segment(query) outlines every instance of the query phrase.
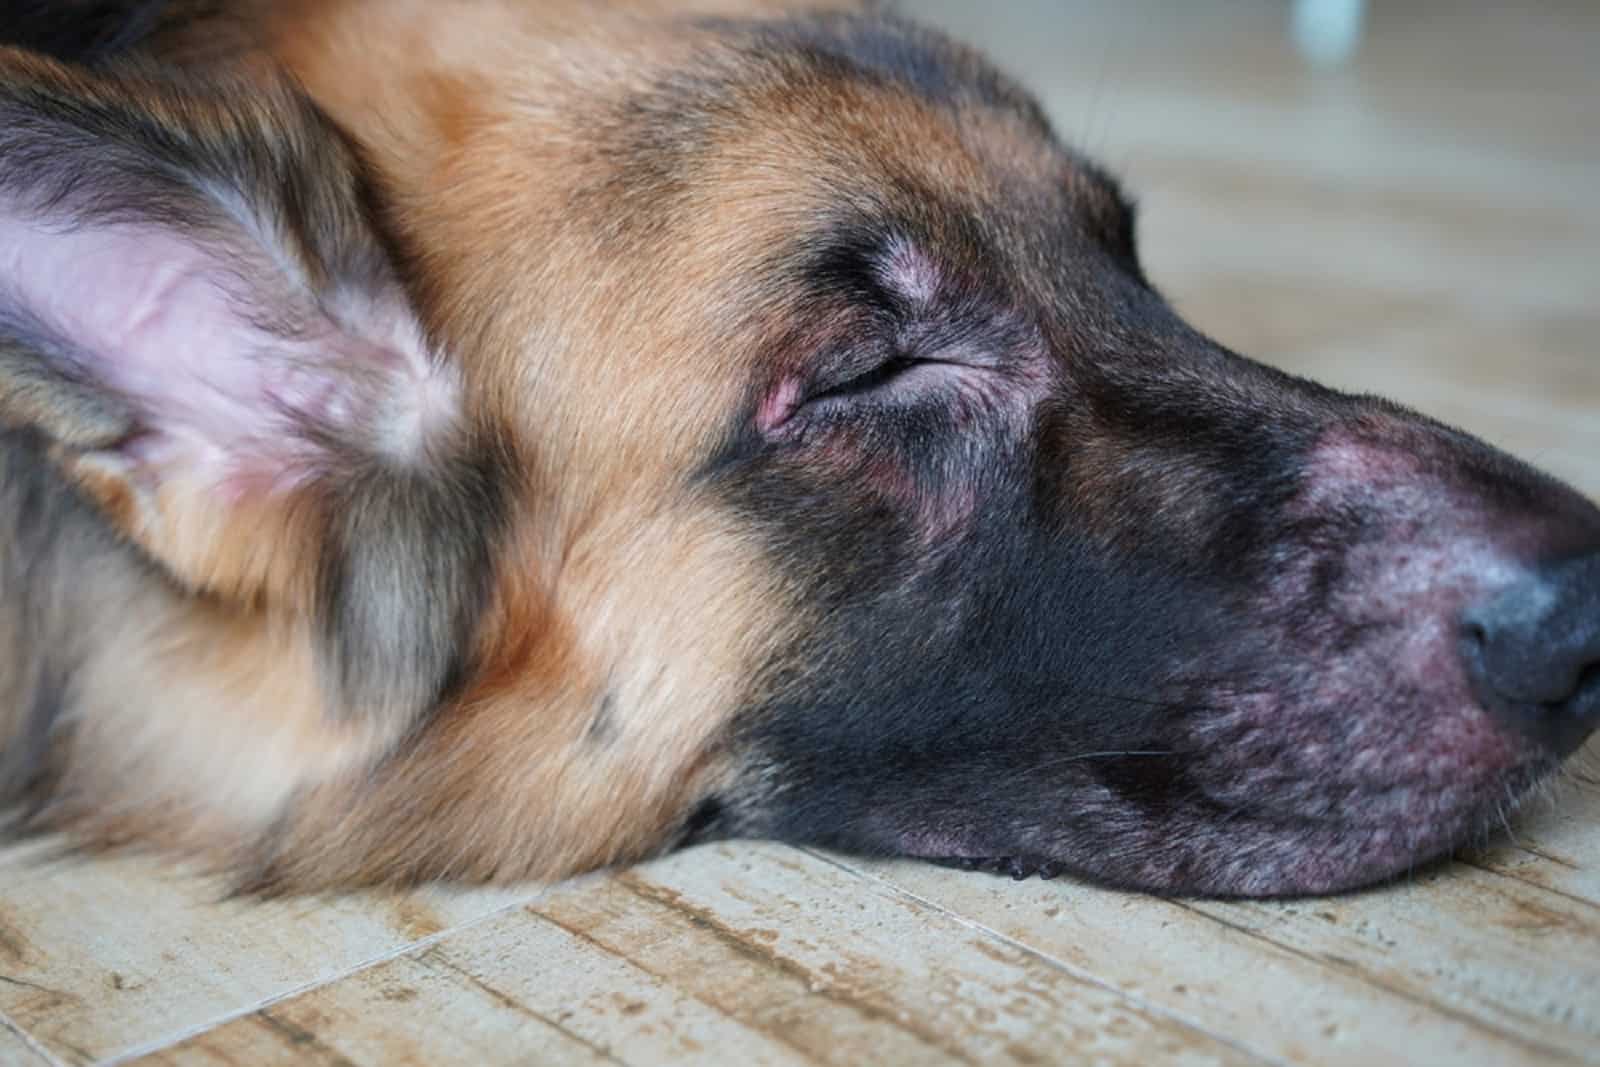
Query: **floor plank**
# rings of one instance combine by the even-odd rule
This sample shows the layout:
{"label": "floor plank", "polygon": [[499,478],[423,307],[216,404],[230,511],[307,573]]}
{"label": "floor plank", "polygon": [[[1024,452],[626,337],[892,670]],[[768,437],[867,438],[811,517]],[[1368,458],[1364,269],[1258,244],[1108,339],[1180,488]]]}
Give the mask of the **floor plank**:
{"label": "floor plank", "polygon": [[1464,858],[1475,865],[1555,891],[1580,901],[1600,903],[1600,785],[1574,782],[1554,791],[1550,798],[1532,802],[1531,817],[1516,820],[1512,830],[1483,848],[1466,851]]}
{"label": "floor plank", "polygon": [[[469,931],[201,1035],[147,1062],[236,1062],[267,1045],[308,1049],[308,1060],[373,1065],[403,1062],[572,1062],[748,1064],[1033,1064],[1057,1062],[1067,1048],[1084,1061],[1107,1064],[1243,1064],[1264,1062],[1176,1018],[1139,1007],[1115,991],[1072,974],[940,910],[804,853],[776,845],[713,846],[624,873],[558,889],[524,909],[486,921]],[[441,1017],[461,1022],[441,1029]]]}
{"label": "floor plank", "polygon": [[137,859],[38,865],[0,860],[0,1011],[66,1063],[87,1063],[193,1028],[262,1000],[335,978],[362,964],[531,897],[535,891],[459,892],[432,890],[413,895],[271,902],[219,902],[217,885]]}
{"label": "floor plank", "polygon": [[[767,845],[717,845],[624,875],[610,887],[646,901],[650,923],[618,927],[591,897],[558,896],[539,902],[538,910],[638,959],[649,952],[649,967],[689,983],[751,1021],[775,1027],[819,1062],[853,1065],[891,1051],[899,1062],[1048,1063],[1069,1048],[1105,1063],[1250,1062],[1250,1057],[1196,1028],[1134,1004],[1102,984],[1063,970],[944,913],[796,850]],[[944,962],[952,954],[961,960],[954,968]]]}
{"label": "floor plank", "polygon": [[1600,907],[1499,874],[1455,865],[1418,875],[1414,880],[1385,890],[1316,902],[1197,902],[1186,906],[1303,955],[1330,963],[1377,986],[1477,1021],[1504,1034],[1525,1034],[1527,1040],[1580,1061],[1594,1057],[1600,1026]]}
{"label": "floor plank", "polygon": [[4,1018],[0,1018],[0,1065],[7,1067],[55,1067],[56,1062],[43,1051],[17,1027]]}
{"label": "floor plank", "polygon": [[1353,1066],[1413,1062],[1413,1049],[1429,1048],[1443,1062],[1484,1065],[1557,1062],[1568,1058],[1553,1045],[1449,1010],[1424,997],[1402,997],[1359,974],[1246,929],[1217,922],[1204,911],[1135,894],[1120,894],[1066,882],[1016,884],[1001,878],[950,878],[947,873],[912,863],[859,864],[862,870],[912,895],[972,920],[1077,972],[1099,977],[1132,997],[1214,1032],[1226,1034],[1266,1060]]}
{"label": "floor plank", "polygon": [[[902,1064],[989,1063],[1600,1064],[1600,741],[1554,801],[1534,801],[1505,834],[1403,884],[1322,902],[1165,902],[1064,882],[1019,884],[907,863],[872,863],[757,844],[719,846],[550,890],[243,904],[214,902],[214,888],[139,860],[37,867],[0,854],[0,1064],[81,1064],[118,1056],[172,1064]],[[1509,4],[1405,0],[1373,5],[1372,34],[1351,68],[1311,72],[1286,44],[1283,0],[1006,0],[908,0],[907,6],[990,48],[1039,92],[1063,134],[1121,172],[1142,203],[1141,246],[1149,275],[1198,326],[1240,351],[1343,388],[1384,393],[1473,431],[1600,495],[1600,48],[1600,7],[1586,0]]]}
{"label": "floor plank", "polygon": [[617,957],[531,914],[522,912],[498,917],[428,949],[396,959],[227,1024],[137,1063],[261,1063],[265,1048],[303,1055],[306,1062],[370,1065],[465,1063],[491,1065],[535,1062],[564,1064],[681,1063],[697,1058],[752,1065],[786,1065],[806,1062],[780,1043],[725,1016]]}

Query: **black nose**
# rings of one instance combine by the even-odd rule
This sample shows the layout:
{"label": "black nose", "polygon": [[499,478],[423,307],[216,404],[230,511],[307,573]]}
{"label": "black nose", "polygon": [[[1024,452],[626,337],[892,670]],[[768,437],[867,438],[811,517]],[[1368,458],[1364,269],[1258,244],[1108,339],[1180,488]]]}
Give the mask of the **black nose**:
{"label": "black nose", "polygon": [[1599,552],[1533,571],[1463,617],[1462,645],[1470,676],[1480,698],[1495,711],[1512,719],[1563,755],[1575,748],[1600,724],[1600,556]]}

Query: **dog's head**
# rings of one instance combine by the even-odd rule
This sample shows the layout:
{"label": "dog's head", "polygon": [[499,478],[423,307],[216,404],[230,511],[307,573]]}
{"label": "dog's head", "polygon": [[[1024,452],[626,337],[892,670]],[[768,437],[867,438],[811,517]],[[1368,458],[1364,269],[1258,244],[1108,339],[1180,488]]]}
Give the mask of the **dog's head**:
{"label": "dog's head", "polygon": [[[89,74],[14,51],[0,63],[0,322],[12,356],[6,411],[55,433],[62,469],[187,592],[273,626],[311,650],[325,707],[298,742],[360,748],[347,759],[278,766],[247,814],[208,810],[274,879],[291,885],[391,878],[555,875],[710,836],[759,835],[883,854],[1064,869],[1119,884],[1163,890],[1255,894],[1330,890],[1374,881],[1451,849],[1550,773],[1600,720],[1600,513],[1574,492],[1469,437],[1380,400],[1338,394],[1232,354],[1182,323],[1140,270],[1131,207],[1107,174],[1059,142],[1034,100],[967,50],[883,14],[820,10],[758,15],[709,1],[685,12],[483,0],[468,4],[287,4],[225,26],[173,18],[150,52],[183,59]],[[218,761],[258,725],[167,714],[149,744],[210,729]],[[137,803],[168,814],[185,776],[175,769]],[[82,794],[115,763],[104,744],[73,773]],[[207,809],[193,789],[176,810]]]}

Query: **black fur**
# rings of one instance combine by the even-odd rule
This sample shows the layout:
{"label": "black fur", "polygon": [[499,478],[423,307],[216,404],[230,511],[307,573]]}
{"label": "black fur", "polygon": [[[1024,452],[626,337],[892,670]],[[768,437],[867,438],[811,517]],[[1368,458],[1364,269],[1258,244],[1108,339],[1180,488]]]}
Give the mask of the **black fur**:
{"label": "black fur", "polygon": [[508,472],[498,447],[470,447],[444,471],[372,470],[354,479],[338,502],[320,576],[322,641],[338,707],[357,699],[385,709],[430,709],[439,706],[468,672],[467,651],[490,592],[494,553],[505,525]]}
{"label": "black fur", "polygon": [[[763,536],[775,564],[806,589],[804,638],[773,655],[733,736],[748,773],[693,830],[693,837],[754,834],[880,854],[907,854],[1019,874],[1070,870],[1118,884],[1207,893],[1321,891],[1383,876],[1449,849],[1560,756],[1541,734],[1507,769],[1435,771],[1478,728],[1451,690],[1453,646],[1428,671],[1390,661],[1408,633],[1476,594],[1472,576],[1439,580],[1427,604],[1393,599],[1388,567],[1435,552],[1442,566],[1519,521],[1539,528],[1516,547],[1526,562],[1600,545],[1600,515],[1577,495],[1463,435],[1381,401],[1338,394],[1236,355],[1190,329],[1150,286],[1137,260],[1132,209],[1114,183],[1061,148],[1039,127],[1059,163],[1029,181],[1009,174],[993,201],[958,200],[890,160],[834,190],[842,206],[773,254],[754,289],[770,296],[751,316],[798,324],[772,341],[772,362],[803,381],[801,408],[775,429],[756,416],[775,383],[759,381],[704,475]],[[942,107],[998,102],[989,79],[916,34],[824,19],[764,35],[768,63],[819,62],[818,77],[888,81]],[[942,385],[901,395],[895,381],[922,357],[965,364]],[[916,301],[894,291],[883,265],[909,246],[926,266]],[[1369,480],[1323,468],[1342,446],[1374,469]]]}
{"label": "black fur", "polygon": [[0,6],[0,44],[21,46],[66,61],[93,63],[101,62],[136,48],[158,29],[163,11],[170,6],[170,0],[8,0]]}

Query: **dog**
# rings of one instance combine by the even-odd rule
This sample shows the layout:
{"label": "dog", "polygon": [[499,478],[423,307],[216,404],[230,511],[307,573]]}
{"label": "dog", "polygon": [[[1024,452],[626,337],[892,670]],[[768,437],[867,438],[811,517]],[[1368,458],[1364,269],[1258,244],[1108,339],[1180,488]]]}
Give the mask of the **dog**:
{"label": "dog", "polygon": [[708,840],[745,836],[1170,893],[1259,896],[1327,893],[1381,882],[1468,842],[1554,772],[1600,722],[1600,511],[1575,491],[1466,435],[1380,399],[1339,394],[1231,353],[1182,322],[1141,271],[1132,205],[1111,175],[1060,140],[1034,98],[974,52],[877,4],[743,0],[238,0],[10,4],[0,79],[0,778],[14,833],[58,833],[77,848],[145,847],[194,858],[253,892],[304,892],[377,884],[555,879]]}

